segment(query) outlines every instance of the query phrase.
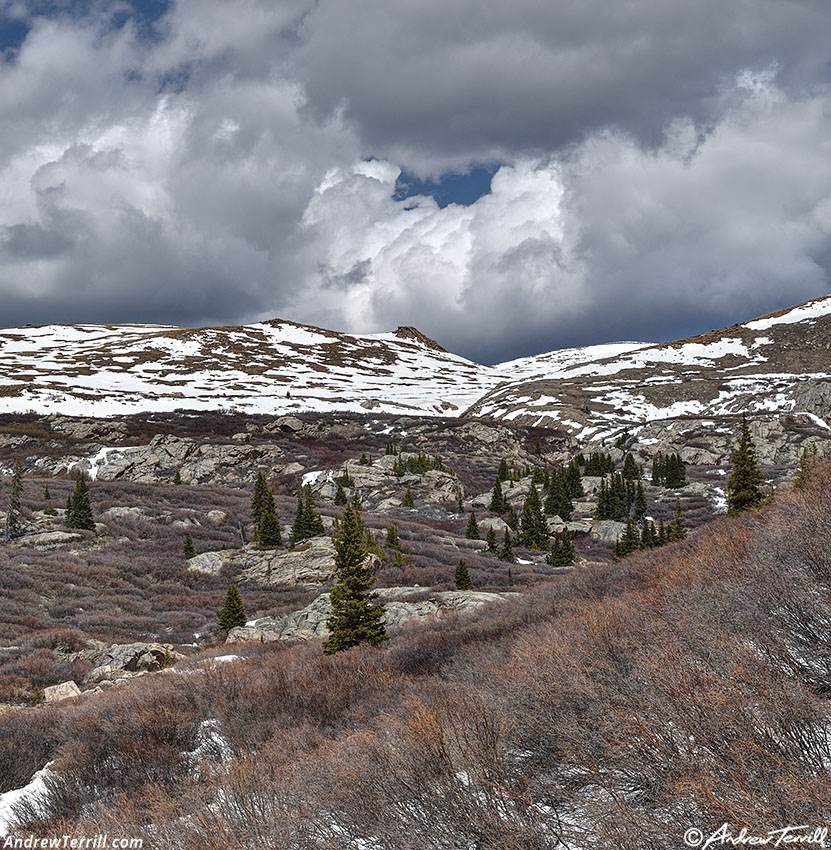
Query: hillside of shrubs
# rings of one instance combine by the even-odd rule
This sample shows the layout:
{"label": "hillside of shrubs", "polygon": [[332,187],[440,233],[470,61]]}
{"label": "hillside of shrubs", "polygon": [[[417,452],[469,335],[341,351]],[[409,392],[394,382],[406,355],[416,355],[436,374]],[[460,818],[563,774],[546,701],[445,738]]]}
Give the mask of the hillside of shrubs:
{"label": "hillside of shrubs", "polygon": [[172,668],[86,698],[0,714],[0,791],[20,787],[49,762],[46,798],[18,812],[29,833],[86,836],[102,833],[143,836],[146,847],[221,850],[255,848],[419,850],[572,848],[636,850],[682,847],[685,830],[695,827],[708,834],[724,823],[758,832],[793,824],[824,824],[831,809],[831,549],[831,468],[816,461],[794,489],[781,488],[771,503],[702,526],[683,539],[537,581],[517,599],[478,613],[403,627],[378,648],[363,646],[326,657],[318,640],[300,644],[245,644],[198,653]]}

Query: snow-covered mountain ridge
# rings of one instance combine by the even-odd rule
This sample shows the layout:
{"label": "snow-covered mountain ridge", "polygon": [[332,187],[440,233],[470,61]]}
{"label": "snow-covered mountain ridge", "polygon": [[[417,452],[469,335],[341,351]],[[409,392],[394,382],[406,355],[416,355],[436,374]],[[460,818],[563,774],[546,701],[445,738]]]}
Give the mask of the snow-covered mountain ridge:
{"label": "snow-covered mountain ridge", "polygon": [[588,362],[568,358],[557,364],[550,355],[541,355],[536,361],[554,367],[532,378],[520,377],[501,384],[471,406],[466,415],[561,429],[581,442],[594,440],[622,429],[638,430],[655,421],[728,416],[744,412],[802,415],[828,431],[831,409],[831,297],[826,296],[746,322],[681,341],[652,345],[630,345]]}
{"label": "snow-covered mountain ridge", "polygon": [[111,416],[154,411],[227,409],[242,412],[274,414],[301,412],[368,412],[430,416],[471,416],[555,428],[582,441],[658,420],[729,415],[741,412],[805,413],[825,427],[831,395],[831,297],[824,297],[741,324],[681,341],[659,344],[622,342],[553,351],[487,367],[448,352],[410,326],[385,334],[353,335],[311,327],[277,319],[240,326],[189,329],[156,325],[44,325],[0,330],[0,412]]}

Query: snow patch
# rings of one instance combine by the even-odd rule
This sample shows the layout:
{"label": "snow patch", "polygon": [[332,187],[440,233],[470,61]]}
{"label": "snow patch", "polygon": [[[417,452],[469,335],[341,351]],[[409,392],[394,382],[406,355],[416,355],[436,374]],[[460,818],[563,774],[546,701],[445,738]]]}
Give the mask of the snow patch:
{"label": "snow patch", "polygon": [[46,792],[46,778],[52,763],[51,761],[35,774],[26,786],[0,794],[0,838],[4,838],[16,827],[16,821],[13,810],[16,805],[28,801],[36,805]]}

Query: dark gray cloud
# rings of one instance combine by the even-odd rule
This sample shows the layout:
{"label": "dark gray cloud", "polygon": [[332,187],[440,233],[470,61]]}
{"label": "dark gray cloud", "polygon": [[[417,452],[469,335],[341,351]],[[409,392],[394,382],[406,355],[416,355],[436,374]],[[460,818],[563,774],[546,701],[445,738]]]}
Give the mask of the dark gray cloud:
{"label": "dark gray cloud", "polygon": [[[154,26],[152,39],[140,23],[111,26],[117,3],[89,4],[89,15],[26,16],[31,32],[0,74],[0,287],[3,324],[50,321],[234,322],[275,315],[341,329],[375,331],[411,323],[466,355],[492,361],[555,347],[621,338],[663,339],[725,324],[827,291],[831,212],[829,60],[831,17],[825,0],[750,0],[746,3],[634,0],[625,4],[516,2],[496,9],[479,2],[268,0],[178,0]],[[438,207],[431,198],[391,199],[400,168],[426,177],[484,161],[507,163],[493,178],[492,192],[469,207]]]}

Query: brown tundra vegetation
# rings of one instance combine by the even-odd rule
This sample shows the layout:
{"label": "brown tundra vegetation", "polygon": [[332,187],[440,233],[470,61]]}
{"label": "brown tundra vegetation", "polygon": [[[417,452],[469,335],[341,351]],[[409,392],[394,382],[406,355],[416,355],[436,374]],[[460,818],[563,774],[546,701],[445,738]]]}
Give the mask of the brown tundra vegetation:
{"label": "brown tundra vegetation", "polygon": [[0,790],[19,787],[49,761],[48,793],[39,806],[21,807],[26,833],[88,836],[103,832],[143,836],[146,847],[194,850],[340,850],[359,847],[386,850],[596,848],[682,848],[684,831],[697,826],[707,835],[723,823],[755,833],[797,824],[824,825],[831,810],[831,703],[831,469],[818,467],[807,484],[742,517],[715,521],[680,543],[549,579],[526,591],[520,600],[469,617],[403,629],[381,649],[359,649],[323,658],[319,643],[235,645],[238,660],[213,661],[207,653],[110,691],[52,706],[15,710],[0,717]]}

